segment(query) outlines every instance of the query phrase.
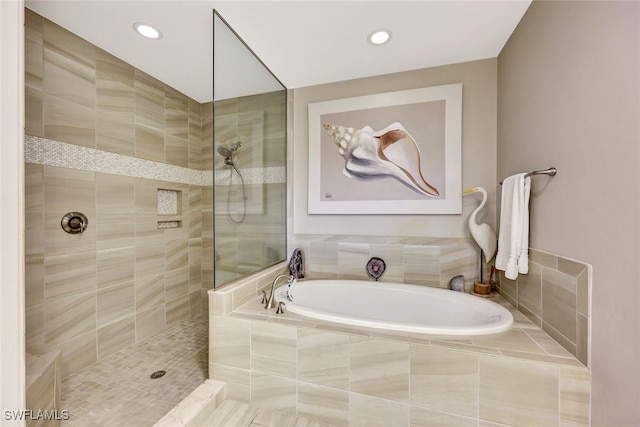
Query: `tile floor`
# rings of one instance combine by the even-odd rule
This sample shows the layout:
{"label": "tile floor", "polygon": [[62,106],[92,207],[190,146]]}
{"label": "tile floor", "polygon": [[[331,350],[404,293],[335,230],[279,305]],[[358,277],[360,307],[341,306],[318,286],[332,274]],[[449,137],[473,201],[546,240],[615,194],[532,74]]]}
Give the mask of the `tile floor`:
{"label": "tile floor", "polygon": [[244,403],[231,400],[226,400],[214,411],[212,415],[204,424],[208,427],[330,427],[330,425],[287,414],[257,408]]}
{"label": "tile floor", "polygon": [[[64,379],[62,383],[62,408],[69,411],[70,419],[62,422],[62,426],[77,427],[135,427],[152,426],[183,399],[208,378],[208,313],[202,313],[182,321],[160,333],[120,351],[79,372]],[[160,370],[166,370],[166,376],[152,380],[149,375]]]}

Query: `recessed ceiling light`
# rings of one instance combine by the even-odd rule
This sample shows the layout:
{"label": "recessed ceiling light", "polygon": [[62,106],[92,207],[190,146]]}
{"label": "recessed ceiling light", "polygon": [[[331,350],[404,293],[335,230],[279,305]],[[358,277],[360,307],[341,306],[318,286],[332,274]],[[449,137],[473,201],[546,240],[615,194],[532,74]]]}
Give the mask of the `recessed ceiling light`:
{"label": "recessed ceiling light", "polygon": [[159,30],[152,26],[148,24],[140,22],[136,22],[138,23],[133,24],[133,27],[136,32],[145,37],[151,39],[158,39],[162,38],[162,34]]}
{"label": "recessed ceiling light", "polygon": [[388,42],[392,35],[390,31],[385,29],[380,29],[374,31],[368,35],[368,39],[369,43],[376,45],[381,45]]}

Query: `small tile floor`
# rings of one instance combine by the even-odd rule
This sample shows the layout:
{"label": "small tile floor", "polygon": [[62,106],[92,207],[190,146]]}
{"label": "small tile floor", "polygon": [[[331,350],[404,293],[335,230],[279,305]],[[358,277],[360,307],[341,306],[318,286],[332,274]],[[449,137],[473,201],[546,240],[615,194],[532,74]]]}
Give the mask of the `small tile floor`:
{"label": "small tile floor", "polygon": [[[62,422],[62,427],[137,427],[152,426],[183,399],[208,378],[208,313],[202,313],[184,320],[160,333],[109,356],[89,367],[64,379],[62,383],[62,408],[69,411],[70,419]],[[156,379],[150,379],[151,374],[161,370],[166,371],[166,375]]]}

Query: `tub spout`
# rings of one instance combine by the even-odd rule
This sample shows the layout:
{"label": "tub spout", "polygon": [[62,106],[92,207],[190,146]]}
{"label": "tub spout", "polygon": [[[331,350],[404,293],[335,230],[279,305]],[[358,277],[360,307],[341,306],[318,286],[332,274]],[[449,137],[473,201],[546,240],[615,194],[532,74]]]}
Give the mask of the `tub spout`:
{"label": "tub spout", "polygon": [[289,284],[290,285],[294,284],[296,280],[295,277],[284,274],[282,274],[277,276],[274,280],[272,284],[271,293],[267,302],[265,305],[265,309],[272,309],[276,307],[275,298],[275,291],[277,282],[282,278],[287,278],[287,280]]}

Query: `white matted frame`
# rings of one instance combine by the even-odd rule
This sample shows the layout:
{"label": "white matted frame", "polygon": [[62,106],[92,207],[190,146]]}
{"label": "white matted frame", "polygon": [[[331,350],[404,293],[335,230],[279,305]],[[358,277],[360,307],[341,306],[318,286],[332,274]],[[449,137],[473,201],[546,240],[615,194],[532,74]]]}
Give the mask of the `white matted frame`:
{"label": "white matted frame", "polygon": [[[309,131],[309,145],[308,214],[462,214],[461,181],[462,84],[458,83],[349,98],[309,104],[308,109]],[[380,135],[383,130],[398,129],[406,130],[404,145],[413,143],[417,148],[402,157],[402,161],[416,163],[421,179],[436,190],[431,194],[420,193],[411,182],[413,178],[406,168],[397,169],[393,164],[394,173],[384,170],[390,157],[384,155],[380,149]],[[347,137],[336,143],[337,137],[329,134],[336,129]],[[351,144],[363,144],[373,147],[363,150]],[[366,160],[356,155],[364,152]]]}

